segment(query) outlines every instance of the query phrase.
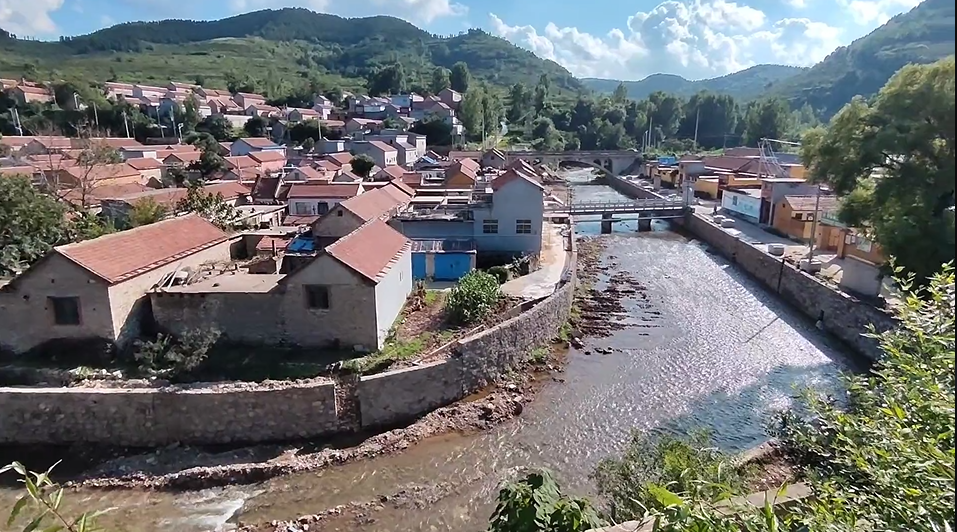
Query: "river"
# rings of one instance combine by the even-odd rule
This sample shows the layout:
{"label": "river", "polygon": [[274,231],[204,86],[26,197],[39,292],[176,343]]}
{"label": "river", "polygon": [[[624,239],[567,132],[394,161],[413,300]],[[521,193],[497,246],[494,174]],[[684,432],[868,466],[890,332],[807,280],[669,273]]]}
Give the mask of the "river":
{"label": "river", "polygon": [[[571,350],[562,382],[548,383],[519,417],[488,432],[471,436],[445,436],[425,441],[399,454],[304,474],[286,476],[255,485],[181,494],[87,491],[71,494],[70,504],[93,508],[114,507],[102,523],[119,532],[192,532],[229,529],[237,519],[247,523],[292,518],[353,501],[371,501],[402,492],[419,494],[370,512],[361,524],[350,518],[331,522],[320,530],[341,531],[466,532],[483,530],[499,483],[519,466],[544,466],[553,469],[565,488],[575,493],[591,493],[587,476],[599,459],[620,451],[631,430],[684,432],[697,428],[709,428],[717,444],[728,451],[740,451],[764,441],[763,425],[771,411],[788,406],[803,385],[836,390],[838,373],[853,366],[841,346],[814,328],[813,323],[795,312],[704,246],[668,230],[667,224],[655,222],[654,231],[638,234],[630,223],[620,221],[608,239],[604,261],[614,260],[647,287],[644,301],[623,301],[629,312],[628,326],[606,338],[586,339],[586,348],[616,347],[612,355],[585,354],[583,350]],[[585,184],[589,171],[570,171],[575,199],[580,201],[620,199],[621,195],[607,187]],[[12,505],[13,491],[0,487],[0,509]],[[578,226],[580,233],[597,234],[599,224],[585,221]]]}

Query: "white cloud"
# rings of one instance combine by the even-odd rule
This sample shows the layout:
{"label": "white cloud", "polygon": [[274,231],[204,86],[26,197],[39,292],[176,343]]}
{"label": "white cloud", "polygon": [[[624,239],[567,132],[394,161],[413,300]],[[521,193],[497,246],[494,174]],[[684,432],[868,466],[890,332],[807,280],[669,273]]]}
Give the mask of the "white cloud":
{"label": "white cloud", "polygon": [[490,14],[491,31],[545,58],[557,61],[578,76],[623,79],[640,79],[658,72],[674,73],[693,79],[718,76],[763,63],[779,63],[804,66],[817,62],[841,44],[841,29],[804,18],[787,18],[771,22],[761,10],[727,0],[667,0],[648,12],[639,12],[629,18],[624,29],[614,29],[603,36],[595,36],[572,27],[560,28],[549,22],[541,34],[532,26],[511,26],[494,14]]}
{"label": "white cloud", "polygon": [[0,28],[22,37],[31,36],[52,36],[57,30],[57,26],[50,17],[51,13],[61,8],[64,0],[0,0]]}
{"label": "white cloud", "polygon": [[468,12],[467,7],[452,0],[370,0],[366,2],[355,2],[351,0],[299,0],[295,1],[271,0],[230,0],[230,6],[235,13],[267,8],[290,7],[304,7],[315,11],[348,16],[363,16],[389,14],[415,22],[428,24],[439,18],[462,16]]}
{"label": "white cloud", "polygon": [[838,3],[849,13],[856,24],[861,25],[882,25],[895,15],[912,8],[919,4],[921,0],[838,0]]}
{"label": "white cloud", "polygon": [[787,4],[796,9],[802,9],[807,7],[807,0],[786,0]]}

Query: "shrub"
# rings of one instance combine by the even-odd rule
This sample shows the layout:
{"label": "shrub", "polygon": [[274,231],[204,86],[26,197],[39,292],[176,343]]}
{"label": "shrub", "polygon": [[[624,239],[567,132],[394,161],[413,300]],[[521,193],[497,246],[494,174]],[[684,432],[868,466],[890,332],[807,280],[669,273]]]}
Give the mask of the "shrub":
{"label": "shrub", "polygon": [[219,338],[220,332],[210,329],[196,329],[185,332],[180,338],[169,335],[158,334],[156,340],[150,341],[136,341],[134,357],[138,363],[140,372],[144,374],[169,378],[175,378],[195,370],[208,356],[209,351]]}
{"label": "shrub", "polygon": [[523,479],[506,484],[499,492],[496,508],[490,520],[489,532],[582,532],[606,525],[600,518],[587,499],[571,499],[562,494],[559,486],[546,469],[527,474]]}
{"label": "shrub", "polygon": [[733,466],[731,458],[712,446],[708,432],[698,431],[685,440],[665,435],[654,437],[634,432],[628,446],[620,458],[608,458],[601,461],[592,475],[600,494],[608,501],[610,517],[616,520],[630,520],[641,519],[650,510],[661,510],[659,487],[665,487],[674,492],[683,494],[703,490],[699,495],[709,499],[722,492],[740,492],[743,487],[745,478],[741,470]]}
{"label": "shrub", "polygon": [[499,284],[495,277],[488,273],[476,270],[471,272],[460,279],[456,286],[451,289],[446,300],[446,311],[451,322],[464,325],[473,324],[485,318],[495,309],[502,296]]}
{"label": "shrub", "polygon": [[503,284],[508,281],[509,277],[509,268],[505,266],[494,266],[488,269],[488,273],[493,276],[498,280],[499,284]]}

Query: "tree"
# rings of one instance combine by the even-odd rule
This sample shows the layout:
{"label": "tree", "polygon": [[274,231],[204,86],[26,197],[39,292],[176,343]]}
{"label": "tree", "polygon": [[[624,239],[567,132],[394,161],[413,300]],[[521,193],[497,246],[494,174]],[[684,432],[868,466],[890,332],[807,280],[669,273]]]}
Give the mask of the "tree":
{"label": "tree", "polygon": [[56,246],[67,242],[69,234],[68,225],[65,221],[65,210],[63,205],[51,196],[42,194],[32,185],[29,176],[4,176],[0,181],[0,275],[8,276],[16,274],[35,262]]}
{"label": "tree", "polygon": [[216,141],[229,141],[232,137],[232,125],[226,118],[220,115],[212,115],[204,118],[201,122],[196,125],[195,130],[199,132],[209,133]]}
{"label": "tree", "polygon": [[417,122],[410,128],[410,132],[426,136],[427,144],[431,146],[447,146],[452,144],[452,125],[437,117],[433,117],[426,120]]}
{"label": "tree", "polygon": [[85,138],[74,141],[78,146],[72,165],[65,165],[62,159],[56,159],[53,153],[47,156],[44,167],[39,168],[45,190],[67,204],[75,211],[83,211],[93,203],[95,192],[117,167],[111,165],[121,163],[122,159],[116,149],[105,143]]}
{"label": "tree", "polygon": [[844,222],[859,229],[880,244],[885,254],[895,257],[900,266],[924,279],[955,257],[954,189],[955,161],[954,80],[947,78],[955,73],[954,60],[949,58],[930,65],[905,67],[889,80],[870,106],[860,99],[854,100],[833,117],[827,129],[810,130],[804,137],[802,156],[814,180],[826,183],[838,194],[843,196],[839,215]]}
{"label": "tree", "polygon": [[101,530],[96,523],[97,518],[107,511],[91,511],[76,515],[63,509],[64,487],[52,481],[53,465],[42,474],[27,470],[25,466],[18,462],[13,462],[0,468],[0,475],[12,471],[17,475],[24,486],[24,493],[14,505],[9,516],[4,521],[11,527],[19,517],[27,523],[23,531],[35,530],[73,532],[94,532]]}
{"label": "tree", "polygon": [[619,83],[612,95],[611,100],[617,104],[623,104],[627,102],[628,96],[628,90],[623,81]]}
{"label": "tree", "polygon": [[429,91],[433,94],[437,94],[443,90],[451,87],[451,72],[447,69],[443,67],[436,67],[432,72],[431,78],[429,86]]}
{"label": "tree", "polygon": [[738,113],[734,99],[728,95],[721,95],[705,92],[701,92],[692,96],[684,106],[683,116],[678,129],[678,136],[687,139],[694,139],[697,133],[698,145],[707,148],[718,148],[724,146],[728,135],[734,132]]}
{"label": "tree", "polygon": [[353,172],[360,177],[366,178],[374,167],[376,163],[367,155],[361,154],[352,158],[350,162]]}
{"label": "tree", "polygon": [[534,93],[534,104],[536,112],[540,114],[544,111],[548,102],[550,86],[550,82],[547,74],[543,73],[540,77]]}
{"label": "tree", "polygon": [[137,227],[154,223],[159,221],[167,217],[169,213],[167,208],[163,205],[158,203],[151,198],[145,198],[133,203],[128,216],[128,222],[131,227]]}
{"label": "tree", "polygon": [[375,96],[383,94],[400,94],[404,92],[406,88],[406,80],[404,70],[401,64],[395,63],[377,70],[368,78],[368,86],[369,94]]}
{"label": "tree", "polygon": [[243,129],[249,137],[265,137],[267,134],[267,123],[261,116],[253,116],[244,124]]}
{"label": "tree", "polygon": [[466,93],[469,89],[472,81],[470,72],[467,64],[463,62],[458,62],[453,65],[450,74],[450,85],[451,89],[461,93]]}
{"label": "tree", "polygon": [[311,137],[307,137],[302,141],[301,146],[304,153],[309,153],[315,148],[316,140]]}
{"label": "tree", "polygon": [[523,83],[516,83],[510,88],[508,98],[509,102],[506,117],[510,123],[517,123],[528,117],[532,109],[533,99],[532,91],[531,93]]}
{"label": "tree", "polygon": [[234,226],[238,218],[238,213],[234,207],[225,201],[221,193],[213,194],[205,191],[201,185],[190,184],[187,191],[187,195],[178,202],[175,208],[176,213],[196,213],[223,230]]}
{"label": "tree", "polygon": [[494,311],[502,296],[501,290],[497,279],[489,273],[479,270],[474,270],[460,279],[450,291],[446,301],[446,311],[450,320],[454,323],[465,325],[474,324],[484,319]]}
{"label": "tree", "polygon": [[673,136],[677,133],[678,126],[682,116],[682,100],[676,96],[668,94],[658,91],[651,94],[648,99],[650,109],[649,116],[653,128],[658,131],[665,138],[669,138]]}
{"label": "tree", "polygon": [[791,110],[787,102],[778,98],[770,98],[758,102],[754,102],[748,107],[744,119],[745,123],[743,144],[747,146],[757,146],[761,138],[782,139],[790,129]]}

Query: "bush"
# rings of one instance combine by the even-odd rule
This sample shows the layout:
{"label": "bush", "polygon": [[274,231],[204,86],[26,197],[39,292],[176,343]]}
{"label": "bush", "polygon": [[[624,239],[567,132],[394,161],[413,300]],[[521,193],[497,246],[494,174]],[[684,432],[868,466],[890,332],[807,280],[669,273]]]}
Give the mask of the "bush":
{"label": "bush", "polygon": [[206,359],[209,351],[220,337],[220,332],[210,329],[196,329],[187,332],[179,337],[168,335],[158,334],[156,340],[150,341],[136,341],[134,357],[138,363],[140,372],[147,375],[174,379],[195,370]]}
{"label": "bush", "polygon": [[561,493],[560,487],[547,470],[542,470],[529,473],[523,479],[506,484],[499,492],[497,505],[490,521],[489,532],[582,532],[607,525],[600,518],[587,499],[571,499]]}
{"label": "bush", "polygon": [[592,475],[600,495],[608,501],[610,517],[616,521],[637,520],[645,516],[649,511],[662,510],[658,489],[662,487],[679,494],[695,492],[699,496],[710,499],[723,492],[740,493],[744,485],[745,476],[741,470],[733,466],[731,458],[712,446],[708,432],[698,431],[685,440],[666,435],[651,437],[637,432],[633,433],[628,447],[620,458],[608,458],[601,461]]}
{"label": "bush", "polygon": [[487,317],[496,307],[502,296],[498,281],[492,274],[476,270],[461,278],[457,284],[450,291],[446,301],[446,311],[451,322],[463,325],[473,324]]}
{"label": "bush", "polygon": [[509,268],[505,266],[494,266],[488,269],[488,273],[493,276],[498,280],[499,284],[503,284],[508,281],[509,277]]}

